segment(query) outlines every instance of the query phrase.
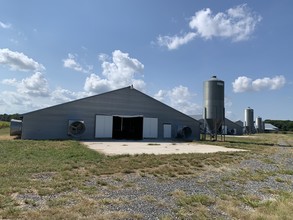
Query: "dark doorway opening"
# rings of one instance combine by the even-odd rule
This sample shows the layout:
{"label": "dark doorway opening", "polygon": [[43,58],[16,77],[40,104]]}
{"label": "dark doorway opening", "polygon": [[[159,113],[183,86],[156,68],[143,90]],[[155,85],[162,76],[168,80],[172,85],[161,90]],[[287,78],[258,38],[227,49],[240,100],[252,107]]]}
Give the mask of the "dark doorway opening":
{"label": "dark doorway opening", "polygon": [[135,140],[139,140],[143,139],[143,117],[127,117],[113,116],[113,139],[124,139]]}

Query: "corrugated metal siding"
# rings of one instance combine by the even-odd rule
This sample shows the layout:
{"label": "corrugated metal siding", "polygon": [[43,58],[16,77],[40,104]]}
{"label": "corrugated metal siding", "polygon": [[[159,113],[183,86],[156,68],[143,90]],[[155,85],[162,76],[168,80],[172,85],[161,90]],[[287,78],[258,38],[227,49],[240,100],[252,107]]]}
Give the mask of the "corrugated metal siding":
{"label": "corrugated metal siding", "polygon": [[199,141],[199,122],[188,116],[134,89],[129,87],[102,94],[66,103],[29,113],[23,115],[23,124],[22,139],[67,139],[71,138],[68,134],[68,120],[78,119],[82,119],[86,126],[86,131],[78,138],[83,139],[95,139],[95,119],[96,115],[142,115],[148,118],[158,118],[158,138],[163,138],[163,124],[169,123],[172,124],[172,138],[176,137],[178,127],[188,126],[192,129],[194,138]]}
{"label": "corrugated metal siding", "polygon": [[235,129],[236,129],[236,135],[243,135],[243,127],[239,125],[234,122],[231,121],[227,119],[225,120],[225,124],[228,128],[228,130]]}

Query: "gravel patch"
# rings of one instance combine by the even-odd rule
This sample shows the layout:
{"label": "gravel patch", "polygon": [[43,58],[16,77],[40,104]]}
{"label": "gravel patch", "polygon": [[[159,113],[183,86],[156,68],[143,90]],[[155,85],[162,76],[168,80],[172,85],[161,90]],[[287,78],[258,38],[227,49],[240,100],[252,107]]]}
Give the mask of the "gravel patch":
{"label": "gravel patch", "polygon": [[[221,194],[229,193],[241,196],[256,196],[263,200],[275,200],[274,195],[267,192],[263,189],[268,189],[272,191],[293,191],[293,175],[276,174],[270,177],[270,173],[275,173],[281,170],[284,165],[288,169],[293,170],[293,164],[290,158],[284,160],[284,154],[291,152],[289,148],[281,148],[266,161],[256,155],[255,158],[245,160],[231,168],[220,169],[216,171],[205,171],[195,177],[176,178],[172,178],[165,180],[155,177],[149,176],[143,177],[136,174],[128,174],[118,178],[112,176],[100,178],[110,186],[116,186],[115,191],[109,187],[102,188],[100,196],[94,199],[99,200],[104,198],[111,199],[121,199],[128,202],[117,205],[108,204],[105,208],[111,211],[120,211],[139,214],[145,219],[158,219],[163,216],[168,216],[172,219],[177,219],[178,203],[172,194],[176,191],[182,191],[189,195],[205,195],[216,199]],[[260,172],[265,174],[264,179],[260,181],[251,181],[248,177],[247,181],[241,182],[233,180],[233,176],[238,175],[241,170],[244,170],[250,174],[254,175]],[[215,206],[209,206],[209,213],[216,218],[233,219],[226,214]],[[126,183],[131,183],[133,186],[126,188],[122,186]],[[251,211],[251,207],[243,205],[243,209]]]}
{"label": "gravel patch", "polygon": [[37,180],[44,181],[48,181],[52,180],[52,178],[57,174],[53,172],[43,172],[41,173],[37,173],[32,175],[32,179]]}
{"label": "gravel patch", "polygon": [[[187,196],[200,195],[204,195],[215,200],[220,199],[224,195],[231,195],[240,198],[244,196],[256,196],[262,200],[272,200],[276,199],[273,191],[282,191],[293,192],[293,173],[284,173],[284,169],[288,171],[293,170],[293,152],[291,148],[287,147],[279,147],[275,153],[265,158],[259,155],[255,155],[250,158],[232,166],[201,171],[195,176],[188,176],[180,178],[162,178],[149,175],[142,176],[136,173],[99,176],[90,177],[84,184],[85,186],[92,187],[96,190],[96,193],[85,195],[82,191],[76,190],[81,194],[101,206],[100,211],[107,213],[118,212],[131,214],[133,216],[139,216],[143,219],[161,219],[165,217],[171,219],[183,219],[177,214],[180,207],[178,200],[174,194],[177,192],[183,192]],[[22,204],[24,209],[40,209],[47,206],[48,201],[65,196],[66,192],[62,194],[47,196],[40,196],[34,193],[20,194],[15,195],[14,198]],[[215,204],[205,205],[212,219],[234,219],[218,208]],[[32,179],[43,181],[49,181],[54,177],[55,173],[40,173],[32,175]],[[239,208],[249,211],[253,211],[253,208],[243,204]]]}

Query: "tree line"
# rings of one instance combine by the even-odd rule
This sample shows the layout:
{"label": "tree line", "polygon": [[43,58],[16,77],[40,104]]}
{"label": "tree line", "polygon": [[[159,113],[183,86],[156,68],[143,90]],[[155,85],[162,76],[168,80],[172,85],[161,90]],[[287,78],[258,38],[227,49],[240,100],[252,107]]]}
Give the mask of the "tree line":
{"label": "tree line", "polygon": [[20,114],[16,114],[18,113],[14,114],[0,114],[0,121],[6,121],[10,122],[12,118],[13,119],[21,119],[21,118]]}
{"label": "tree line", "polygon": [[266,120],[263,122],[268,123],[269,123],[279,128],[280,131],[293,131],[293,121],[287,120]]}

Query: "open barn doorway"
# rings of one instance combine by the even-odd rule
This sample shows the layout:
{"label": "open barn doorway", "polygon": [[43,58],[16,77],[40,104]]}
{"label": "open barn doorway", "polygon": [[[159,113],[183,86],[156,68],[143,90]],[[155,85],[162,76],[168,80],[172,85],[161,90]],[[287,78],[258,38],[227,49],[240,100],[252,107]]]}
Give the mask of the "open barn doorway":
{"label": "open barn doorway", "polygon": [[124,139],[135,140],[139,140],[143,139],[143,117],[141,116],[113,116],[113,131],[112,135],[113,139]]}

